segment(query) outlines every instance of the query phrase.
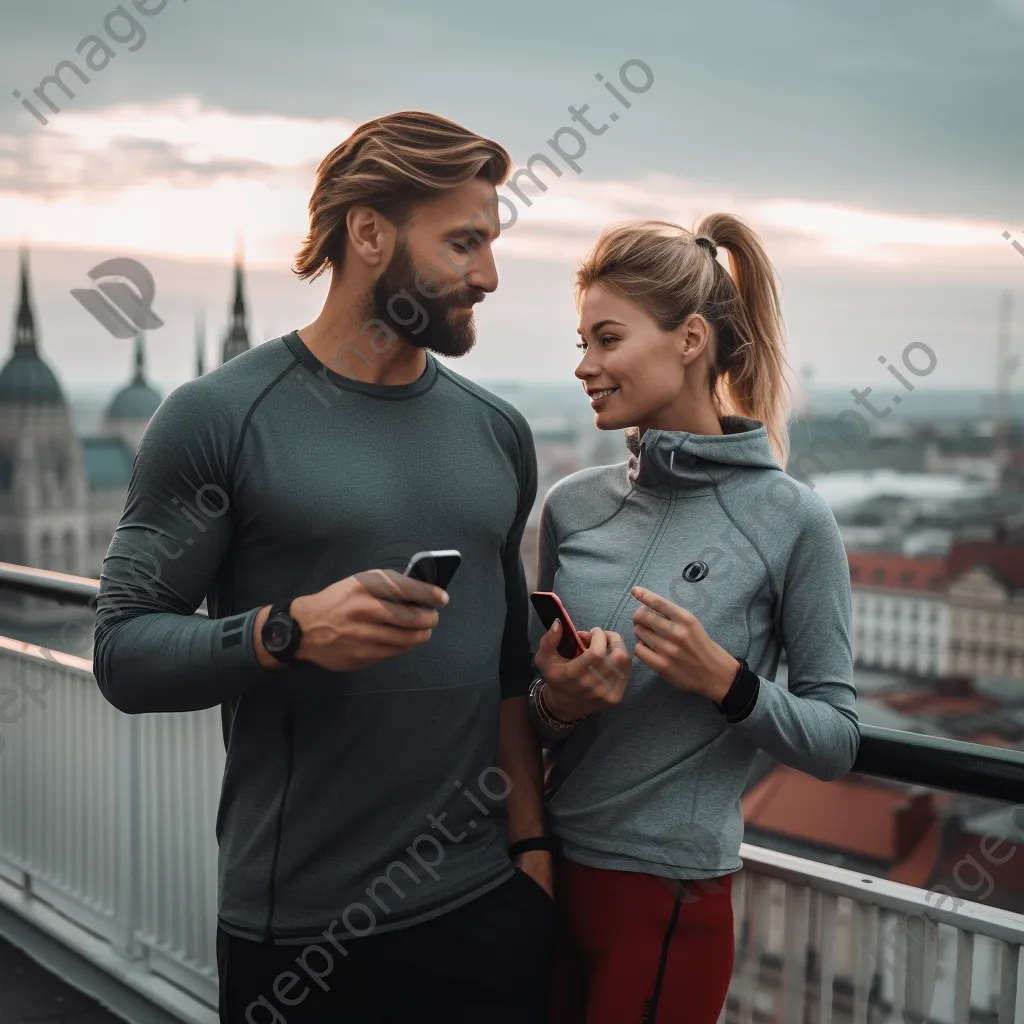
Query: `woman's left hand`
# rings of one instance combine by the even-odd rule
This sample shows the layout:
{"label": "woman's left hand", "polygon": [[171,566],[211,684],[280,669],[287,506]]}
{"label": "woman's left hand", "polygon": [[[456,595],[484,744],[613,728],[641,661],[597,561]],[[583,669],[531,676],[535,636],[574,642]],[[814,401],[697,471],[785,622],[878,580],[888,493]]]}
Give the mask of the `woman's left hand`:
{"label": "woman's left hand", "polygon": [[639,587],[632,587],[632,595],[642,603],[633,616],[634,631],[637,641],[634,654],[669,684],[681,690],[697,693],[719,704],[728,692],[740,666],[740,662],[710,638],[699,621],[692,613],[652,592]]}

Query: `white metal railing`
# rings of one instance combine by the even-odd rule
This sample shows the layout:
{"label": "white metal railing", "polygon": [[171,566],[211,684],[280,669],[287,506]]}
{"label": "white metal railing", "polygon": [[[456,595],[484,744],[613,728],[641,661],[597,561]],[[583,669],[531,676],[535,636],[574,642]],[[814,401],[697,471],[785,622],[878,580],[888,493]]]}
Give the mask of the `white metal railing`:
{"label": "white metal railing", "polygon": [[[219,711],[131,716],[121,714],[102,698],[86,660],[0,637],[0,901],[135,988],[174,1015],[193,1024],[212,1024],[216,1019],[216,849],[214,827],[224,757]],[[1024,987],[1019,980],[1024,918],[978,904],[943,902],[922,890],[745,844],[741,852],[746,866],[733,887],[738,949],[730,999],[721,1019],[728,1024],[946,1022],[1024,1023]]]}
{"label": "white metal railing", "polygon": [[892,1022],[951,1024],[1024,1022],[1024,986],[1021,982],[1021,945],[1024,941],[1024,916],[746,844],[740,850],[745,867],[733,889],[737,952],[729,1003],[720,1021],[743,1024],[762,1020],[790,1024],[888,1024]]}
{"label": "white metal railing", "polygon": [[92,958],[172,1014],[196,1024],[212,1024],[216,1019],[216,849],[214,827],[224,757],[219,710],[183,714],[125,715],[113,708],[98,691],[89,661],[0,637],[0,902],[22,913],[50,934]]}

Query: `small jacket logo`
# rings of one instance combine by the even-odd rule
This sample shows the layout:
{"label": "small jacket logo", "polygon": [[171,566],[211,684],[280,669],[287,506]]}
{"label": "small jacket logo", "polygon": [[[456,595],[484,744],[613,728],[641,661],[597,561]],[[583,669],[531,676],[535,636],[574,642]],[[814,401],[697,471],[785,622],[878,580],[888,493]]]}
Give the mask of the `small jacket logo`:
{"label": "small jacket logo", "polygon": [[701,581],[708,575],[709,569],[708,565],[702,561],[694,561],[685,566],[681,574],[685,580],[692,583]]}
{"label": "small jacket logo", "polygon": [[[88,272],[90,279],[98,282],[95,289],[71,289],[71,295],[113,336],[119,338],[132,338],[138,331],[155,329],[163,325],[163,321],[153,313],[151,308],[155,292],[154,280],[148,269],[136,260],[125,258],[117,258],[100,263]],[[124,280],[103,281],[102,278],[119,278]]]}

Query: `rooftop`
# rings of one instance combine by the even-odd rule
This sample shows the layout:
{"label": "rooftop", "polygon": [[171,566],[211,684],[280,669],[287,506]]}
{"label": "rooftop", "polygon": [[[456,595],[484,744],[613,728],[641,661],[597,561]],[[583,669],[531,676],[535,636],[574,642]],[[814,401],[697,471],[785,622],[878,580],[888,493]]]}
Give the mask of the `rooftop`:
{"label": "rooftop", "polygon": [[127,444],[119,437],[96,436],[82,438],[83,457],[87,482],[90,489],[115,488],[125,488],[129,482],[133,461],[133,455]]}
{"label": "rooftop", "polygon": [[3,1007],[0,1018],[3,1024],[123,1024],[122,1020],[105,1009],[97,1002],[75,989],[28,957],[23,951],[0,938],[0,976],[3,982]]}
{"label": "rooftop", "polygon": [[903,861],[916,843],[901,835],[897,826],[899,817],[912,809],[912,800],[905,789],[854,776],[831,782],[825,782],[780,765],[743,797],[742,804],[747,827],[758,832],[786,836],[814,846],[837,851],[875,862],[885,871]]}
{"label": "rooftop", "polygon": [[[737,921],[736,957],[725,1020],[798,1020],[950,1020],[954,1005],[963,1021],[1024,1020],[1024,986],[1018,985],[1024,914],[1005,911],[962,871],[966,856],[983,857],[989,833],[1024,832],[1024,820],[991,817],[991,806],[1002,799],[1024,804],[1024,754],[863,725],[854,775],[824,783],[788,768],[776,768],[756,782],[743,802],[751,838],[739,849],[744,867],[735,877],[733,906]],[[27,664],[47,682],[45,706],[29,705],[0,735],[3,766],[0,784],[0,932],[135,1024],[217,1024],[215,816],[225,753],[219,708],[186,714],[120,715],[95,687],[91,661],[0,637],[0,682],[24,676]],[[0,1022],[111,1024],[111,1018],[85,1000],[53,1004],[62,992],[56,979],[20,973],[31,969],[0,950]],[[96,596],[97,581],[6,565],[0,567],[0,590],[85,606]],[[905,958],[856,954],[858,940],[913,917],[934,922],[949,940],[907,949]],[[944,878],[958,898],[935,904],[923,887]],[[961,805],[953,800],[973,802],[960,832],[944,827]],[[39,1001],[6,999],[26,984]],[[932,795],[922,785],[948,791]],[[1012,877],[1006,891],[1016,899]]]}
{"label": "rooftop", "polygon": [[890,552],[849,550],[848,555],[851,583],[854,587],[863,586],[929,593],[942,592],[948,581],[947,563],[945,559],[927,556],[916,557]]}

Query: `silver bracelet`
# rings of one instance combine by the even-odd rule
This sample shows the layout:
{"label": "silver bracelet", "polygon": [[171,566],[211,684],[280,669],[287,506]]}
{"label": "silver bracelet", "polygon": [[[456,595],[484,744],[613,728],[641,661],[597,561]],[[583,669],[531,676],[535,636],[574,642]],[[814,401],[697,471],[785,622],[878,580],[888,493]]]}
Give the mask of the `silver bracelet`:
{"label": "silver bracelet", "polygon": [[549,728],[561,733],[566,733],[572,730],[582,719],[577,719],[570,722],[565,722],[553,716],[544,703],[541,691],[545,683],[543,676],[538,676],[531,685],[529,692],[529,700],[540,722]]}

